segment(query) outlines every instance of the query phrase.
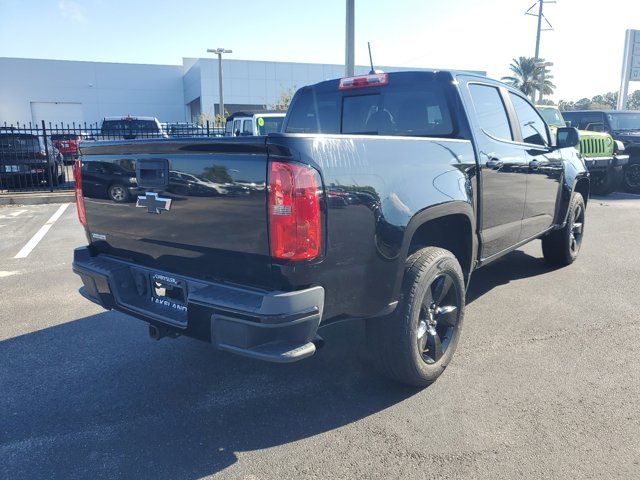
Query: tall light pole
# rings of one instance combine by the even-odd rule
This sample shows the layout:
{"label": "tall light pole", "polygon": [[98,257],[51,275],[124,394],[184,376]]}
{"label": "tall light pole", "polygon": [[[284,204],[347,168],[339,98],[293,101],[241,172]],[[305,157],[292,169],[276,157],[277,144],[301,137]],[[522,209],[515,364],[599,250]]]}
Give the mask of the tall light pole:
{"label": "tall light pole", "polygon": [[355,17],[354,6],[355,0],[346,0],[346,24],[345,59],[345,76],[348,77],[354,76],[355,67],[354,66],[355,61],[354,48],[355,37],[354,33],[355,25]]}
{"label": "tall light pole", "polygon": [[[535,67],[543,68],[542,69],[540,80],[540,85],[539,100],[537,100],[541,103],[543,98],[543,94],[545,82],[545,78],[546,68],[554,65],[553,62],[536,62]],[[535,93],[534,92],[534,97],[535,97]],[[535,102],[535,98],[534,99]]]}
{"label": "tall light pole", "polygon": [[225,112],[224,108],[223,89],[223,73],[222,58],[222,54],[228,54],[233,52],[229,49],[219,48],[214,49],[207,49],[207,52],[218,54],[219,85],[219,113],[221,116],[221,118],[224,118]]}

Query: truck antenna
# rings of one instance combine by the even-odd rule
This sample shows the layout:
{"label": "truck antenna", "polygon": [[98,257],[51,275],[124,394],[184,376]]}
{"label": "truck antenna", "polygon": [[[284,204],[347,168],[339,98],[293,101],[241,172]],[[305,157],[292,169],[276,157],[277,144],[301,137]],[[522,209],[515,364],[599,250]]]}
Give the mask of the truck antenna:
{"label": "truck antenna", "polygon": [[371,49],[370,42],[367,42],[369,55],[371,69],[369,73],[371,74],[375,74],[376,72],[373,63]]}

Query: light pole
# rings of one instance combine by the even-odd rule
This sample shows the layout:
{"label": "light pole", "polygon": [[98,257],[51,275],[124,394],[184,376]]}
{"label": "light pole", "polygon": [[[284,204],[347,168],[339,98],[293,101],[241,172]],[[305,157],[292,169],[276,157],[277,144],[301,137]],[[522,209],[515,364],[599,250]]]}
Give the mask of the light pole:
{"label": "light pole", "polygon": [[[546,68],[554,65],[553,62],[536,62],[534,67],[538,67],[542,68],[542,70],[540,80],[540,85],[539,100],[537,100],[541,103],[543,98],[543,94],[545,83],[545,78]],[[534,94],[534,99],[533,99],[535,102],[535,91]]]}
{"label": "light pole", "polygon": [[222,58],[222,54],[228,54],[233,52],[230,49],[218,48],[215,49],[207,49],[207,52],[214,53],[218,55],[219,84],[219,114],[222,116],[219,118],[224,118],[225,113],[224,112],[223,86],[223,75]]}
{"label": "light pole", "polygon": [[350,77],[354,75],[354,66],[355,62],[354,47],[354,40],[355,36],[354,32],[355,14],[355,0],[346,0],[346,13],[345,46],[345,76]]}

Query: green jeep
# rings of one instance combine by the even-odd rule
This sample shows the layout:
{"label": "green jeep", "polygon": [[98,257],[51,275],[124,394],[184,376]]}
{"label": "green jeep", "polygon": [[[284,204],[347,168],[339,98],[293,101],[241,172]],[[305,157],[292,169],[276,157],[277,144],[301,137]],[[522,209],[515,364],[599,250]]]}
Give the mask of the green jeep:
{"label": "green jeep", "polygon": [[[622,180],[622,166],[628,162],[628,155],[622,155],[624,148],[607,133],[579,130],[580,136],[579,150],[583,157],[591,177],[591,192],[597,194],[609,194],[616,190]],[[537,105],[536,107],[554,134],[558,127],[568,126],[557,106]]]}

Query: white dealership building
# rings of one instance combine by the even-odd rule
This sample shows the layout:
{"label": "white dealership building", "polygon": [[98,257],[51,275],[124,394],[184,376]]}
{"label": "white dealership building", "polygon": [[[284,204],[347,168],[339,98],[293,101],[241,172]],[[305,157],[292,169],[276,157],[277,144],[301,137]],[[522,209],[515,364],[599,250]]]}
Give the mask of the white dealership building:
{"label": "white dealership building", "polygon": [[[181,122],[195,120],[202,114],[212,118],[218,110],[218,60],[210,58],[183,58],[182,65],[159,65],[11,58],[0,58],[0,125],[6,124],[37,122],[65,123],[99,122],[106,116],[132,115],[157,117],[161,122]],[[230,112],[267,107],[275,103],[282,93],[294,88],[328,79],[344,76],[344,66],[337,64],[321,64],[223,59],[225,109]],[[378,67],[385,71],[416,70],[418,68]],[[356,74],[368,73],[370,67],[357,66]]]}

